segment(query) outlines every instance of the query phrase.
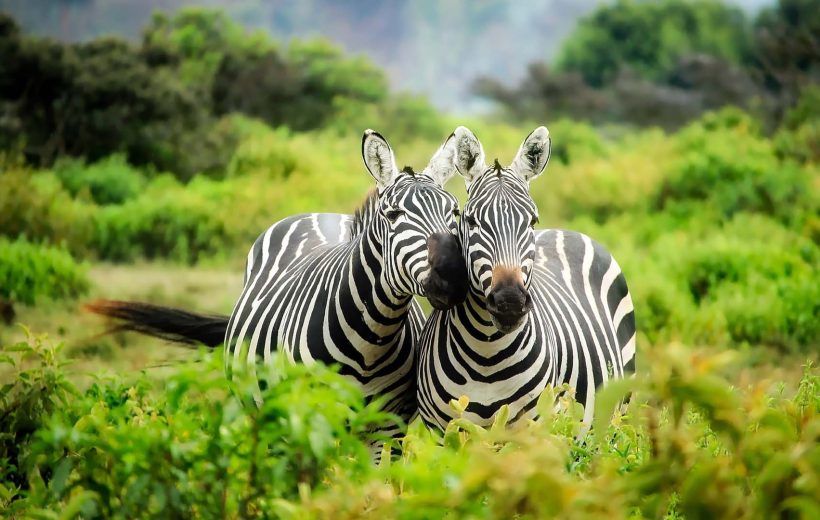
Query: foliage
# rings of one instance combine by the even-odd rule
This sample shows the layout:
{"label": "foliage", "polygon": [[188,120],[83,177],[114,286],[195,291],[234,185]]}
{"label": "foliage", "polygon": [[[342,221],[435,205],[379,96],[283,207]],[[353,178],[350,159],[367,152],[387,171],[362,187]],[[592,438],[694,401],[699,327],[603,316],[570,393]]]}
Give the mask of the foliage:
{"label": "foliage", "polygon": [[820,163],[820,86],[812,86],[806,88],[802,91],[796,104],[786,114],[781,128],[774,137],[774,145],[779,155],[784,158],[790,158],[802,163]]}
{"label": "foliage", "polygon": [[67,363],[61,356],[62,346],[49,343],[41,336],[33,336],[26,330],[28,340],[12,345],[3,345],[0,355],[0,368],[4,373],[7,367],[13,371],[11,380],[15,383],[4,384],[0,389],[0,506],[6,506],[20,488],[26,488],[27,461],[31,458],[31,444],[36,433],[56,411],[70,407],[70,398],[78,394],[76,387],[70,382],[64,369]]}
{"label": "foliage", "polygon": [[86,272],[86,266],[77,264],[68,252],[62,249],[42,247],[22,239],[12,242],[0,236],[0,296],[16,301],[28,304],[34,304],[46,299],[56,299],[75,298],[87,292],[90,284]]}
{"label": "foliage", "polygon": [[[123,41],[115,39],[101,39],[81,44],[63,45],[51,41],[22,36],[13,30],[3,34],[8,55],[4,59],[0,75],[11,80],[3,81],[0,98],[11,104],[13,117],[17,120],[26,155],[37,164],[49,165],[60,155],[84,156],[93,161],[116,151],[125,151],[133,162],[142,163],[149,162],[152,142],[166,139],[191,126],[191,118],[185,115],[194,112],[193,100],[170,76],[156,74],[145,62],[134,47]],[[6,17],[3,26],[14,24]]]}
{"label": "foliage", "polygon": [[79,193],[85,190],[94,202],[101,205],[112,204],[120,204],[136,196],[145,185],[145,179],[142,174],[127,163],[125,157],[121,155],[114,155],[87,166],[83,161],[69,159],[58,162],[53,170],[65,188],[73,197],[77,197]]}
{"label": "foliage", "polygon": [[64,244],[69,250],[76,254],[87,253],[93,232],[93,221],[94,207],[72,198],[55,176],[51,173],[35,175],[25,167],[12,165],[6,171],[0,172],[0,205],[3,209],[0,213],[0,235],[15,238],[23,236],[37,242],[46,242],[56,245]]}
{"label": "foliage", "polygon": [[[237,374],[232,384],[223,377],[221,360],[206,358],[204,363],[179,369],[166,383],[164,392],[158,396],[144,376],[133,383],[101,379],[82,392],[64,381],[64,372],[58,370],[51,350],[36,340],[7,348],[2,360],[18,368],[14,383],[5,387],[2,414],[9,422],[6,431],[17,434],[18,444],[3,444],[17,458],[4,476],[0,500],[13,515],[75,512],[85,517],[127,516],[132,517],[214,515],[226,517],[275,516],[277,511],[287,512],[288,500],[296,500],[305,490],[326,488],[333,473],[367,473],[372,463],[366,441],[374,425],[395,419],[379,411],[377,402],[366,404],[355,385],[324,367],[292,366],[282,356],[270,373],[270,383],[260,395],[264,404],[244,406],[234,395],[247,395],[255,384]],[[24,422],[30,413],[16,406],[22,397],[42,404],[32,408],[34,421]],[[20,351],[27,357],[39,356],[43,361],[33,367],[24,366],[15,354]],[[77,395],[70,403],[64,402],[67,392]],[[58,399],[64,404],[58,409],[53,408]]]}
{"label": "foliage", "polygon": [[[717,0],[621,0],[615,3],[603,4],[581,21],[565,41],[552,68],[540,61],[530,64],[526,75],[517,86],[495,77],[481,77],[473,83],[473,92],[498,103],[504,115],[518,121],[539,117],[567,117],[595,122],[613,122],[677,129],[708,111],[728,106],[739,106],[754,112],[764,119],[768,130],[775,128],[799,99],[803,90],[820,84],[819,23],[815,3],[810,0],[779,0],[774,6],[763,8],[755,20],[749,20],[740,9]],[[816,133],[802,128],[797,139],[811,141]]]}
{"label": "foliage", "polygon": [[579,72],[588,85],[599,87],[614,80],[620,67],[625,66],[634,70],[647,79],[659,79],[669,73],[679,58],[687,54],[706,53],[734,63],[740,63],[748,58],[750,44],[749,31],[742,11],[713,0],[663,0],[657,3],[638,0],[620,0],[612,4],[601,6],[590,16],[581,20],[573,34],[565,42],[558,60],[559,70]]}
{"label": "foliage", "polygon": [[130,163],[172,172],[185,181],[200,173],[218,175],[223,172],[237,143],[233,126],[221,117],[236,112],[263,119],[272,126],[286,126],[299,130],[315,129],[328,125],[345,101],[368,105],[383,103],[389,109],[386,75],[363,57],[347,57],[339,48],[323,40],[294,42],[283,52],[264,33],[249,33],[219,10],[183,9],[173,17],[157,14],[146,28],[140,47],[112,38],[98,38],[87,43],[65,44],[21,34],[12,18],[0,14],[0,48],[4,55],[0,68],[0,146],[21,146],[29,162],[48,167],[62,156],[83,157],[92,162],[114,153],[124,153]]}
{"label": "foliage", "polygon": [[765,7],[755,21],[755,54],[758,67],[775,99],[775,109],[781,116],[798,101],[803,89],[811,85],[817,86],[820,82],[820,15],[814,0],[778,0],[775,5]]}
{"label": "foliage", "polygon": [[[366,405],[351,384],[322,366],[293,366],[278,357],[273,383],[262,391],[262,406],[243,406],[234,396],[250,392],[241,378],[230,384],[221,375],[221,361],[206,356],[204,364],[179,367],[159,392],[144,375],[131,382],[103,378],[81,392],[68,382],[56,351],[36,340],[6,348],[2,360],[16,370],[15,382],[3,388],[2,415],[7,434],[0,445],[15,462],[6,466],[0,502],[12,516],[82,515],[87,518],[116,516],[143,517],[162,516],[336,518],[506,518],[513,514],[520,518],[651,518],[664,517],[757,518],[783,515],[810,518],[817,513],[820,472],[820,374],[809,364],[791,397],[767,379],[740,389],[730,386],[723,376],[733,358],[675,346],[648,351],[647,369],[638,378],[613,383],[599,394],[593,431],[580,429],[580,407],[561,388],[544,391],[537,407],[542,418],[510,426],[503,408],[491,428],[483,429],[459,417],[440,436],[416,422],[398,446],[399,456],[391,459],[386,450],[378,466],[372,466],[365,439],[371,426],[390,419],[373,404]],[[610,412],[627,392],[634,392],[626,414]],[[16,407],[13,403],[24,398],[35,404],[33,408]],[[451,402],[455,410],[464,410],[468,397]],[[21,354],[36,362],[20,363]]]}
{"label": "foliage", "polygon": [[[722,217],[729,217],[738,211],[759,212],[787,221],[802,218],[815,212],[819,201],[810,189],[811,179],[809,172],[791,163],[779,161],[769,141],[761,138],[750,119],[741,116],[739,120],[729,122],[728,127],[714,121],[728,113],[706,116],[701,123],[693,125],[679,135],[679,141],[682,145],[682,159],[662,185],[656,200],[660,208],[695,200],[712,208]],[[687,211],[682,208],[674,208],[669,211]]]}

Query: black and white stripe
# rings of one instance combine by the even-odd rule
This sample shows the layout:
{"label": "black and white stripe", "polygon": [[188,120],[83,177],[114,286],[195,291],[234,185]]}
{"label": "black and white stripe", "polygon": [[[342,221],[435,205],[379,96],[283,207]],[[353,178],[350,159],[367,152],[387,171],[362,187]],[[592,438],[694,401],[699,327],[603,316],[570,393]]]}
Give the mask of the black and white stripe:
{"label": "black and white stripe", "polygon": [[468,197],[458,231],[467,264],[470,288],[466,301],[449,310],[432,312],[421,336],[417,391],[421,417],[430,425],[443,428],[455,415],[448,402],[465,394],[470,400],[464,417],[487,426],[501,406],[508,403],[512,420],[534,416],[536,401],[546,386],[567,383],[575,389],[576,400],[585,405],[584,423],[591,422],[596,389],[609,380],[623,377],[635,370],[635,323],[631,297],[619,266],[605,248],[581,233],[553,229],[534,231],[539,215],[529,192],[529,182],[543,171],[549,158],[550,141],[548,131],[542,126],[525,139],[511,167],[486,166],[482,146],[470,131],[462,127],[456,131],[456,165],[467,181]]}
{"label": "black and white stripe", "polygon": [[444,307],[463,300],[466,287],[437,279],[448,274],[444,260],[432,266],[432,237],[445,237],[458,257],[449,259],[465,277],[456,236],[457,200],[441,188],[453,172],[453,139],[444,143],[423,172],[417,174],[408,169],[399,171],[388,143],[375,132],[367,131],[363,140],[363,159],[378,185],[356,216],[322,213],[295,215],[274,224],[258,238],[248,254],[244,287],[228,323],[225,339],[227,373],[241,366],[259,370],[259,361],[269,363],[275,350],[282,350],[292,362],[339,364],[341,373],[357,382],[367,396],[389,395],[386,409],[408,420],[416,412],[414,363],[417,343],[423,323],[423,313],[412,295],[430,295],[434,287]]}

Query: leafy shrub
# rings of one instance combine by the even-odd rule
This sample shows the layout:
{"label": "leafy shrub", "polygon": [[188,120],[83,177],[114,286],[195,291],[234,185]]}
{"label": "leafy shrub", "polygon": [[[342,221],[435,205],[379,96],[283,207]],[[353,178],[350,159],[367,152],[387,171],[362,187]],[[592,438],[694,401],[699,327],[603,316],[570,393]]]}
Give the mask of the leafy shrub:
{"label": "leafy shrub", "polygon": [[574,122],[568,119],[561,119],[549,125],[550,134],[552,139],[551,158],[567,164],[583,157],[601,157],[606,156],[606,147],[598,131],[593,127],[587,124]]}
{"label": "leafy shrub", "polygon": [[[0,392],[3,426],[0,446],[15,459],[2,476],[0,506],[13,517],[66,515],[143,517],[434,518],[507,518],[512,512],[521,518],[678,518],[766,518],[781,515],[810,518],[816,512],[820,463],[820,374],[808,364],[793,396],[771,390],[770,382],[760,381],[742,390],[730,385],[722,375],[731,365],[732,356],[689,350],[676,345],[644,351],[646,369],[633,379],[614,382],[599,392],[592,432],[581,429],[581,408],[562,388],[545,390],[537,405],[541,418],[508,426],[509,412],[502,408],[491,428],[482,428],[458,417],[439,436],[416,422],[401,442],[399,458],[383,456],[378,467],[372,466],[363,436],[373,424],[389,419],[341,377],[320,366],[291,366],[277,358],[274,383],[262,392],[264,405],[244,407],[230,394],[247,395],[245,383],[230,384],[223,378],[220,359],[178,369],[160,392],[143,377],[132,383],[101,379],[81,394],[67,382],[56,353],[35,342],[5,348],[1,363],[14,363],[18,376]],[[611,412],[628,391],[634,395],[625,415]],[[450,403],[456,412],[463,411],[469,399],[465,396]],[[37,405],[32,409],[13,406],[21,397]],[[21,353],[37,363],[25,366],[16,359]]]}
{"label": "leafy shrub", "polygon": [[119,204],[136,196],[146,183],[144,178],[140,172],[129,165],[123,155],[115,155],[88,165],[78,160],[66,160],[59,162],[55,165],[54,171],[68,192],[75,197],[82,191],[87,190],[95,203],[102,204]]}
{"label": "leafy shrub", "polygon": [[51,174],[36,174],[24,168],[14,168],[0,174],[0,235],[12,238],[27,237],[32,240],[64,245],[75,254],[87,254],[93,231],[93,216],[95,207],[72,199],[57,178]]}
{"label": "leafy shrub", "polygon": [[37,245],[20,238],[13,242],[0,237],[0,295],[27,304],[33,304],[44,299],[57,299],[74,298],[87,292],[89,285],[85,266],[77,264],[68,252],[62,249]]}
{"label": "leafy shrub", "polygon": [[[820,309],[816,295],[820,280],[815,266],[820,260],[820,251],[812,242],[781,227],[769,219],[757,216],[740,215],[727,224],[720,232],[707,233],[685,250],[678,253],[675,271],[682,276],[694,300],[700,307],[693,320],[702,320],[709,316],[722,321],[729,342],[736,343],[767,344],[790,350],[812,352],[820,343],[820,333],[814,318]],[[692,327],[695,339],[706,342],[711,339],[703,335],[703,325]]]}
{"label": "leafy shrub", "polygon": [[774,137],[774,145],[776,150],[781,157],[794,159],[801,163],[820,163],[820,109],[820,87],[811,85],[803,89],[796,105],[787,112],[780,129]]}
{"label": "leafy shrub", "polygon": [[26,476],[28,470],[27,463],[31,456],[30,447],[34,435],[55,412],[67,409],[70,404],[69,397],[77,395],[77,389],[69,382],[63,369],[66,364],[60,357],[61,345],[54,346],[45,341],[43,337],[30,335],[26,330],[28,340],[9,346],[3,345],[0,351],[0,367],[5,373],[8,366],[12,371],[11,384],[0,386],[0,506],[4,505],[20,490],[28,487]]}
{"label": "leafy shrub", "polygon": [[300,159],[291,149],[289,141],[291,134],[287,128],[280,128],[271,132],[264,132],[259,135],[245,139],[235,152],[228,167],[228,175],[232,177],[244,175],[254,172],[261,172],[271,179],[286,178],[298,168]]}
{"label": "leafy shrub", "polygon": [[94,246],[101,258],[118,261],[133,260],[139,258],[167,258],[192,264],[203,256],[212,256],[221,252],[230,241],[221,215],[217,210],[225,200],[230,187],[199,178],[184,188],[165,178],[154,182],[141,196],[122,205],[102,208],[97,215],[97,234]]}
{"label": "leafy shrub", "polygon": [[[369,473],[372,459],[366,442],[374,425],[395,419],[379,411],[377,402],[366,404],[359,390],[349,381],[321,366],[291,365],[281,356],[270,376],[275,380],[260,394],[265,404],[246,407],[231,394],[247,395],[255,385],[236,374],[233,385],[224,378],[220,359],[205,358],[207,369],[194,365],[179,370],[166,383],[164,392],[158,396],[144,377],[132,383],[101,379],[81,394],[65,382],[63,372],[55,371],[50,351],[37,342],[30,347],[24,344],[11,347],[8,352],[34,353],[45,360],[43,367],[19,369],[15,383],[4,389],[3,418],[10,418],[2,446],[16,457],[15,465],[7,468],[0,499],[10,512],[72,511],[85,517],[129,516],[134,517],[206,515],[265,516],[289,511],[287,500],[298,500],[300,493],[328,486],[334,473]],[[18,409],[15,396],[32,394],[44,404],[30,410],[37,414],[34,422],[23,422],[29,414]],[[53,405],[69,391],[77,397],[57,410]],[[13,357],[5,354],[1,360],[21,366]],[[18,443],[9,442],[16,432]],[[9,504],[9,497],[21,497]]]}
{"label": "leafy shrub", "polygon": [[730,128],[711,128],[711,118],[706,118],[704,122],[693,124],[678,136],[682,157],[675,166],[656,195],[657,208],[665,208],[676,205],[690,214],[700,210],[702,204],[713,208],[725,219],[741,211],[757,212],[773,216],[785,222],[803,221],[818,204],[810,189],[810,178],[806,171],[791,163],[778,161],[770,142],[758,136],[756,125],[745,122],[737,124]]}
{"label": "leafy shrub", "polygon": [[426,98],[405,94],[396,94],[378,103],[370,103],[344,97],[334,98],[334,106],[338,114],[328,126],[341,135],[357,134],[368,128],[376,129],[395,143],[405,143],[412,140],[422,140],[441,143],[453,129],[446,126],[442,117]]}

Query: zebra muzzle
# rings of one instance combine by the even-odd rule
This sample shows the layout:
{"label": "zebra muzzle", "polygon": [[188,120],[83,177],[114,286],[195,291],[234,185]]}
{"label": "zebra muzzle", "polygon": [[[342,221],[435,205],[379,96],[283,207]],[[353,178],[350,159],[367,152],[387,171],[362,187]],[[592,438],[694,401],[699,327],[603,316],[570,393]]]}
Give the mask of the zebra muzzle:
{"label": "zebra muzzle", "polygon": [[445,310],[465,301],[468,289],[468,284],[466,266],[461,251],[457,237],[451,233],[445,232],[433,233],[427,240],[428,252],[428,260],[430,267],[430,274],[423,284],[425,295],[433,307],[440,310]]}
{"label": "zebra muzzle", "polygon": [[524,286],[520,269],[511,269],[504,267],[496,267],[493,271],[493,280],[491,289],[486,298],[486,307],[492,316],[494,325],[502,332],[506,333],[516,329],[522,324],[532,307],[532,300],[526,287]]}

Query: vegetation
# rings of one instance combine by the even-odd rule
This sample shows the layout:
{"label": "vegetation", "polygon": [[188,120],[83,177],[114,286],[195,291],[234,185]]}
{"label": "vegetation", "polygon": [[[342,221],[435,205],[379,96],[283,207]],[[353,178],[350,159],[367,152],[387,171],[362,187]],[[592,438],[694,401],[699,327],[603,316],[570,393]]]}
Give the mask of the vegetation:
{"label": "vegetation", "polygon": [[34,304],[46,299],[76,298],[86,293],[89,288],[89,281],[86,274],[85,266],[77,264],[67,251],[51,247],[41,247],[21,239],[12,242],[0,236],[0,297],[27,304]]}
{"label": "vegetation", "polygon": [[[387,447],[378,466],[371,465],[366,433],[372,425],[388,419],[346,380],[324,367],[291,366],[281,357],[271,373],[277,383],[267,386],[262,407],[245,406],[233,396],[248,392],[241,379],[230,384],[221,375],[221,360],[205,357],[203,366],[181,367],[158,392],[144,376],[135,381],[99,380],[82,391],[69,382],[59,349],[36,337],[4,349],[0,361],[14,371],[14,381],[0,392],[0,458],[4,459],[0,503],[11,517],[115,517],[145,518],[163,516],[294,518],[423,518],[440,517],[503,518],[514,512],[519,518],[647,518],[668,517],[754,518],[780,516],[810,518],[820,511],[816,496],[820,490],[820,374],[807,365],[795,393],[787,394],[760,380],[738,392],[723,379],[728,357],[674,348],[650,352],[652,370],[602,393],[594,433],[579,431],[579,405],[563,396],[554,408],[555,391],[546,391],[539,404],[541,419],[508,430],[503,412],[488,430],[456,418],[443,434],[443,443],[417,422],[400,444],[401,457],[391,461]],[[626,414],[611,419],[605,411],[628,390],[636,391]],[[464,400],[451,403],[463,411]]]}
{"label": "vegetation", "polygon": [[531,63],[528,74],[520,84],[513,87],[493,77],[478,78],[473,87],[476,93],[499,103],[508,117],[516,120],[567,116],[595,122],[615,122],[676,129],[707,111],[730,105],[741,106],[761,114],[768,126],[775,126],[794,105],[805,87],[820,81],[819,27],[820,19],[815,3],[810,0],[777,0],[776,5],[763,9],[752,21],[739,9],[715,0],[621,0],[602,5],[579,23],[576,29],[565,41],[553,67],[541,62]]}
{"label": "vegetation", "polygon": [[50,166],[60,157],[73,156],[95,161],[115,153],[124,153],[130,163],[173,172],[184,181],[199,173],[217,173],[224,170],[237,143],[236,129],[220,117],[236,111],[265,121],[272,126],[286,126],[296,130],[309,130],[325,126],[350,110],[347,105],[372,106],[383,116],[399,118],[420,110],[435,118],[426,101],[388,95],[386,75],[362,57],[349,58],[327,41],[292,42],[284,51],[262,33],[247,34],[239,25],[219,10],[185,9],[172,18],[157,14],[145,29],[139,47],[115,38],[99,38],[83,44],[64,44],[22,34],[13,19],[0,13],[0,78],[0,144],[5,148],[18,148],[33,165]]}
{"label": "vegetation", "polygon": [[[521,86],[491,94],[509,109],[503,120],[456,120],[437,113],[424,98],[389,92],[384,72],[324,41],[292,42],[287,46],[243,29],[224,14],[200,9],[153,17],[138,45],[110,38],[67,45],[22,34],[11,19],[0,13],[0,315],[64,337],[67,348],[0,324],[0,511],[13,518],[94,517],[485,518],[683,518],[812,518],[820,516],[820,378],[816,366],[820,343],[820,96],[814,11],[802,0],[782,0],[751,23],[738,12],[710,0],[621,1],[600,7],[569,39],[555,73],[539,64]],[[440,436],[415,423],[373,466],[367,446],[373,424],[392,419],[329,368],[276,365],[261,409],[239,401],[249,393],[242,377],[226,382],[218,355],[170,356],[161,344],[123,334],[100,337],[103,325],[77,313],[74,300],[84,295],[147,300],[212,312],[228,312],[238,292],[246,250],[262,230],[281,217],[307,211],[351,212],[372,185],[359,156],[361,130],[372,126],[391,138],[399,164],[423,165],[456,124],[469,125],[503,164],[510,160],[535,119],[549,127],[554,144],[548,172],[530,186],[543,226],[584,231],[613,251],[629,282],[638,320],[638,376],[603,390],[602,411],[631,392],[630,406],[613,418],[598,410],[593,431],[580,431],[578,406],[557,388],[543,394],[538,421],[507,429],[504,413],[488,431],[459,418]],[[694,93],[698,101],[658,123],[666,94]],[[643,40],[617,37],[641,27],[663,28]],[[746,103],[748,88],[763,95],[761,104]],[[742,92],[704,83],[711,76]],[[102,367],[123,368],[115,376],[99,376]],[[449,187],[463,198],[463,184],[457,177]],[[676,128],[671,133],[622,123]],[[634,69],[619,72],[608,55]]]}

